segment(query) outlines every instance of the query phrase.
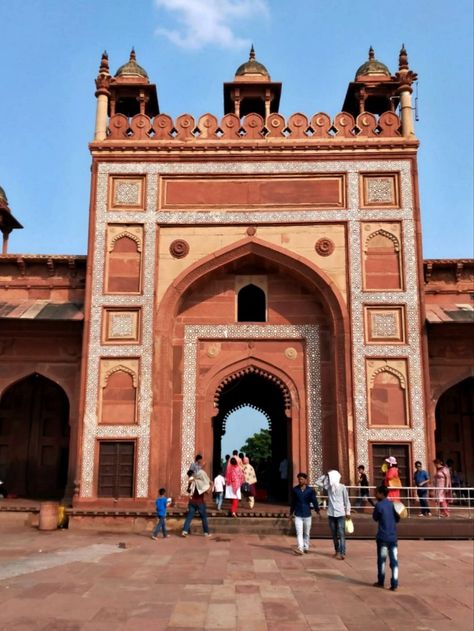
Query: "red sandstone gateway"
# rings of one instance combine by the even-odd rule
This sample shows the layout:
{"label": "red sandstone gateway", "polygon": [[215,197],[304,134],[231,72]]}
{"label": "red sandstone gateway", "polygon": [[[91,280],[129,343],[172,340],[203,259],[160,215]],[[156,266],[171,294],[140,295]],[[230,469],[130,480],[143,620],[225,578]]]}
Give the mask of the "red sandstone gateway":
{"label": "red sandstone gateway", "polygon": [[[221,469],[222,439],[230,413],[246,405],[264,413],[271,433],[271,463],[289,462],[288,488],[279,488],[283,501],[296,471],[308,471],[311,481],[328,468],[340,469],[345,480],[354,482],[357,464],[364,463],[374,484],[379,482],[380,464],[389,456],[396,456],[403,484],[409,484],[412,461],[451,457],[472,486],[474,473],[470,416],[473,412],[472,347],[466,343],[473,325],[471,261],[422,261],[416,159],[418,144],[412,124],[411,93],[416,74],[409,69],[406,51],[402,47],[395,75],[370,52],[348,89],[341,114],[280,115],[281,89],[252,51],[231,82],[224,84],[224,116],[204,114],[197,120],[186,113],[174,120],[159,110],[156,88],[134,54],[112,77],[105,53],[96,79],[97,117],[93,143],[89,249],[86,257],[7,255],[8,234],[21,226],[10,212],[4,190],[0,189],[0,225],[4,238],[4,253],[0,258],[0,394],[0,476],[12,494],[34,498],[73,498],[77,508],[110,505],[119,508],[150,508],[161,485],[175,498],[182,494],[187,470],[196,453],[204,454],[211,475]],[[258,496],[274,495],[270,474]]]}

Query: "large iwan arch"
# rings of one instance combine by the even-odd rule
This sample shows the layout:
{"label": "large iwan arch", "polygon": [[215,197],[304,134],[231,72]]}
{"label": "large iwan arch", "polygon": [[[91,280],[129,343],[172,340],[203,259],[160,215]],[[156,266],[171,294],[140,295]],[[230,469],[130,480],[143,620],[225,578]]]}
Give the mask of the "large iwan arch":
{"label": "large iwan arch", "polygon": [[[172,453],[186,448],[190,434],[185,435],[183,396],[191,380],[201,384],[208,381],[209,374],[219,365],[223,371],[250,354],[257,361],[268,362],[273,354],[275,367],[294,373],[298,399],[307,402],[307,374],[308,367],[305,337],[294,332],[307,324],[317,330],[322,355],[315,360],[321,368],[318,385],[323,393],[321,417],[325,420],[324,432],[317,437],[317,448],[324,455],[319,458],[320,467],[332,465],[348,472],[348,447],[353,450],[348,434],[347,420],[351,402],[350,372],[348,368],[348,317],[345,302],[332,280],[311,262],[278,246],[255,239],[244,239],[192,264],[171,284],[161,300],[157,313],[155,345],[161,351],[155,354],[154,372],[158,380],[154,404],[154,418],[160,419],[160,431],[157,422],[152,429],[151,468],[154,478],[161,469],[164,477],[173,467],[169,454],[160,452],[159,444],[172,444]],[[263,334],[233,336],[234,327],[245,327],[246,323],[238,323],[235,309],[234,280],[240,273],[268,275],[268,321],[257,326],[266,327]],[[210,392],[204,394],[199,384],[195,400],[186,404],[197,409],[197,425],[191,429],[192,443],[196,450],[212,452],[212,431],[205,440],[200,427],[210,421],[209,398]],[[304,308],[295,316],[275,308],[275,298],[272,304],[272,277],[288,284],[287,292],[294,291]],[[293,453],[298,455],[294,466],[309,466],[308,454],[301,455],[307,447],[308,425],[307,408],[303,406],[297,432],[301,443],[292,445]],[[187,361],[187,330],[196,325],[201,326],[196,344],[195,359],[191,367]],[[213,293],[213,287],[227,286],[224,293]],[[173,379],[159,380],[160,375],[173,374]],[[217,329],[222,330],[222,339],[213,335]],[[183,468],[191,456],[190,452],[185,454]],[[271,334],[279,326],[278,335]]]}

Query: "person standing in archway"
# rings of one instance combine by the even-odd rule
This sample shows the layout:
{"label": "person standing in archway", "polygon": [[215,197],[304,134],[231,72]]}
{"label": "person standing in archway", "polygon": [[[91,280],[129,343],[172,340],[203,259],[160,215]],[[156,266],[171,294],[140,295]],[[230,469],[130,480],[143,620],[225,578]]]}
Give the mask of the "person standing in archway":
{"label": "person standing in archway", "polygon": [[245,482],[248,486],[247,493],[248,504],[250,509],[254,508],[256,492],[256,487],[257,479],[255,471],[253,466],[251,465],[248,457],[244,455],[243,459],[243,466],[242,468],[245,480]]}
{"label": "person standing in archway", "polygon": [[289,466],[288,459],[285,457],[279,464],[280,488],[280,493],[281,499],[287,501],[288,495],[288,482]]}
{"label": "person standing in archway", "polygon": [[231,499],[231,516],[235,518],[237,517],[238,502],[241,498],[241,487],[245,480],[244,474],[235,457],[232,457],[227,468],[225,478],[226,485],[225,492],[225,499]]}

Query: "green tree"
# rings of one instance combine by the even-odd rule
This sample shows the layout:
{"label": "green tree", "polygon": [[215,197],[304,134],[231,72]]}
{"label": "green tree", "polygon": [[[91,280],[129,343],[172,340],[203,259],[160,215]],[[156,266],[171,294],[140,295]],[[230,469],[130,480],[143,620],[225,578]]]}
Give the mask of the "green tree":
{"label": "green tree", "polygon": [[263,429],[249,437],[248,437],[245,443],[239,450],[243,452],[251,457],[251,462],[263,462],[271,457],[271,434],[269,429]]}

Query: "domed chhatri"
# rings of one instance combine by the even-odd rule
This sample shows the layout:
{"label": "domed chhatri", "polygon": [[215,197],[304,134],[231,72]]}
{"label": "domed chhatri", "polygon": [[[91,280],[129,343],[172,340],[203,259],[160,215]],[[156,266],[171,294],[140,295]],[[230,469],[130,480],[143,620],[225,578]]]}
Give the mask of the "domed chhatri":
{"label": "domed chhatri", "polygon": [[359,76],[371,76],[378,77],[382,76],[390,78],[391,76],[390,71],[386,65],[376,59],[375,58],[375,53],[372,45],[369,50],[368,61],[361,65],[356,72],[355,77],[356,81]]}
{"label": "domed chhatri", "polygon": [[148,80],[148,75],[144,68],[139,65],[136,61],[136,54],[134,49],[132,48],[130,55],[129,61],[121,66],[120,66],[115,75],[116,78],[124,78],[128,77],[133,78],[143,78]]}
{"label": "domed chhatri", "polygon": [[271,80],[269,73],[265,66],[256,60],[254,46],[252,45],[249,56],[249,60],[238,67],[235,74],[235,79],[244,78],[246,80],[255,78],[260,81],[262,80]]}

